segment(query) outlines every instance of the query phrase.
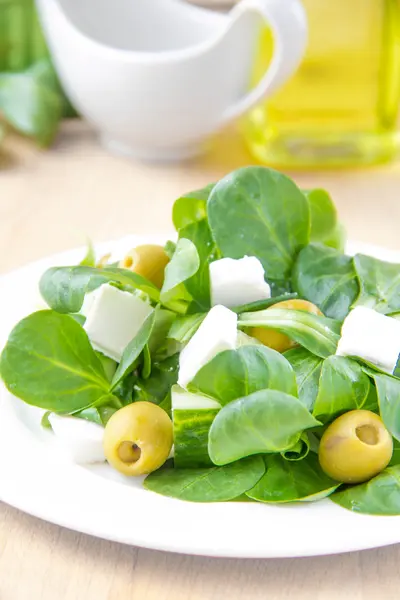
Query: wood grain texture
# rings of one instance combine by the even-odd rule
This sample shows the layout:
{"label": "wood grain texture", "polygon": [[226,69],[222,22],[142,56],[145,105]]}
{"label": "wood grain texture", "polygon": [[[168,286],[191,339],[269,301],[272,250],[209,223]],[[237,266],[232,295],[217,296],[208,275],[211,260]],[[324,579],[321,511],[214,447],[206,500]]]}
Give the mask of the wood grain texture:
{"label": "wood grain texture", "polygon": [[[191,557],[138,549],[95,539],[38,520],[0,503],[0,600],[221,600],[226,597],[230,600],[395,600],[399,597],[400,571],[400,546],[345,555],[307,559],[269,560],[232,560]],[[41,153],[21,139],[10,140],[1,159],[0,182],[0,272],[4,272],[40,257],[84,243],[86,235],[98,242],[132,233],[172,231],[170,216],[172,202],[181,193],[217,179],[225,173],[252,161],[233,130],[224,133],[205,157],[183,165],[159,166],[140,165],[121,158],[109,156],[96,142],[93,134],[79,122],[65,124],[53,151]],[[351,238],[400,249],[399,223],[400,219],[400,166],[394,165],[365,171],[293,174],[301,186],[325,186],[330,190]],[[136,517],[133,506],[132,526]]]}

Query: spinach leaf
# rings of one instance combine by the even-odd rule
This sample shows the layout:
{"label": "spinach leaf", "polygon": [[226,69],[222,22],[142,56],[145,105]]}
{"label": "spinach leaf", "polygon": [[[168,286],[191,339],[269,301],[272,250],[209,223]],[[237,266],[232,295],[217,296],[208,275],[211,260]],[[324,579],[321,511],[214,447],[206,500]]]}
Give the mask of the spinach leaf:
{"label": "spinach leaf", "polygon": [[165,279],[161,290],[160,297],[163,304],[168,304],[171,300],[178,301],[187,301],[191,300],[191,296],[187,291],[183,283],[196,274],[200,266],[200,259],[195,245],[188,239],[183,238],[178,241],[175,252],[171,260],[167,265],[165,271]]}
{"label": "spinach leaf", "polygon": [[310,240],[317,242],[323,242],[327,237],[333,233],[337,225],[337,213],[336,208],[328,192],[323,189],[317,188],[318,189],[306,190],[302,190],[309,202],[311,218],[311,225]]}
{"label": "spinach leaf", "polygon": [[316,399],[318,394],[319,382],[323,360],[319,357],[314,355],[304,348],[298,347],[287,351],[284,355],[291,365],[295,373],[298,390],[298,396],[301,402],[305,405],[308,410],[312,411]]}
{"label": "spinach leaf", "polygon": [[[108,381],[111,382],[117,369],[117,362],[98,351],[95,351],[96,355],[100,361],[104,370],[106,376]],[[70,315],[74,318],[77,315]],[[83,325],[82,323],[79,324]]]}
{"label": "spinach leaf", "polygon": [[112,390],[137,366],[138,360],[149,340],[155,323],[157,310],[153,310],[147,317],[137,334],[126,347],[122,355],[121,360],[112,380],[111,387]]}
{"label": "spinach leaf", "polygon": [[394,377],[381,373],[376,372],[366,367],[363,367],[364,371],[375,381],[376,388],[379,406],[379,413],[386,427],[393,437],[400,442],[400,380]]}
{"label": "spinach leaf", "polygon": [[207,314],[203,313],[185,316],[177,317],[169,330],[168,337],[174,339],[180,343],[185,344],[191,339],[198,329],[205,318]]}
{"label": "spinach leaf", "polygon": [[110,404],[114,398],[109,391],[110,386],[101,363],[92,348],[85,332],[79,324],[69,316],[46,310],[34,313],[19,322],[13,330],[2,353],[0,367],[2,379],[9,391],[29,404],[60,414],[70,414],[88,407]]}
{"label": "spinach leaf", "polygon": [[173,414],[174,440],[174,464],[176,468],[193,468],[214,466],[208,454],[208,440],[209,430],[213,421],[218,413],[219,409],[206,409],[174,409]]}
{"label": "spinach leaf", "polygon": [[308,411],[300,401],[295,397],[276,390],[262,390],[231,402],[222,408],[216,417],[210,429],[209,440],[209,454],[212,461],[219,466],[253,454],[282,452],[293,447],[297,442],[305,429],[321,425]]}
{"label": "spinach leaf", "polygon": [[331,234],[321,242],[326,246],[334,249],[340,252],[340,253],[344,253],[346,244],[347,237],[346,230],[343,224],[339,222]]}
{"label": "spinach leaf", "polygon": [[152,365],[151,356],[148,344],[146,344],[143,350],[143,363],[141,372],[141,376],[143,379],[147,379],[150,377],[151,373]]}
{"label": "spinach leaf", "polygon": [[238,314],[240,313],[256,311],[265,309],[270,307],[280,302],[298,298],[298,293],[286,293],[271,298],[259,300],[254,302],[249,303],[239,306],[231,308],[232,311]]}
{"label": "spinach leaf", "polygon": [[284,282],[290,280],[293,263],[299,251],[309,242],[310,224],[310,211],[307,199],[291,179],[276,171],[263,167],[246,167],[235,171],[218,182],[212,190],[207,203],[208,219],[213,236],[223,256],[238,259],[246,255],[255,256],[262,262],[268,281]]}
{"label": "spinach leaf", "polygon": [[362,408],[366,401],[369,393],[370,385],[369,379],[359,364],[354,359],[338,356],[332,356],[324,360],[319,383],[319,389],[313,410],[313,415],[323,423],[327,423],[344,412]]}
{"label": "spinach leaf", "polygon": [[241,460],[226,466],[220,467],[214,466],[210,468],[196,469],[174,469],[167,466],[152,473],[144,480],[144,487],[149,490],[167,496],[193,502],[218,502],[231,500],[239,496],[255,485],[265,472],[264,461],[259,455]]}
{"label": "spinach leaf", "polygon": [[170,240],[166,242],[164,246],[164,250],[170,260],[172,257],[176,249],[176,243]]}
{"label": "spinach leaf", "polygon": [[140,400],[152,402],[159,405],[164,403],[166,407],[170,407],[170,393],[172,385],[177,384],[179,364],[179,354],[176,354],[160,362],[155,361],[152,366],[152,371],[149,379],[138,378],[135,384],[135,400]]}
{"label": "spinach leaf", "polygon": [[222,406],[234,400],[248,395],[263,389],[275,389],[293,395],[297,395],[297,387],[294,372],[288,361],[279,353],[269,348],[263,346],[247,345],[234,350],[228,350],[221,352],[199,370],[188,386],[188,390],[210,396],[218,400]]}
{"label": "spinach leaf", "polygon": [[118,409],[114,407],[110,406],[102,406],[97,408],[95,407],[88,408],[74,415],[75,416],[103,426],[105,426],[111,417]]}
{"label": "spinach leaf", "polygon": [[341,485],[327,476],[320,467],[317,455],[311,453],[304,460],[292,462],[284,460],[280,455],[265,456],[266,472],[256,485],[245,494],[258,502],[273,503],[300,501],[315,501],[330,495]]}
{"label": "spinach leaf", "polygon": [[[170,330],[176,318],[176,313],[162,308],[158,306],[155,313],[155,321],[149,337],[148,344],[150,353],[153,359],[161,360],[164,355],[169,353],[171,344],[169,343],[168,336]],[[175,353],[177,349],[171,353]]]}
{"label": "spinach leaf", "polygon": [[331,498],[335,503],[349,510],[360,513],[372,515],[400,515],[400,466],[394,466],[386,469],[368,482],[346,488],[335,493]]}
{"label": "spinach leaf", "polygon": [[302,460],[308,456],[310,449],[310,444],[308,436],[305,432],[293,447],[281,453],[281,455],[285,460],[290,461],[297,461]]}
{"label": "spinach leaf", "polygon": [[185,286],[195,302],[195,307],[191,310],[202,311],[207,311],[211,308],[210,297],[210,287],[209,264],[220,257],[212,236],[207,220],[203,220],[192,223],[180,230],[179,235],[180,239],[189,239],[195,246],[197,250],[200,263],[199,267],[196,273],[185,282]]}
{"label": "spinach leaf", "polygon": [[321,358],[325,358],[335,353],[340,336],[341,326],[340,322],[321,316],[302,311],[286,309],[272,308],[262,311],[245,313],[239,314],[238,327],[263,327],[281,332],[287,335],[302,346]]}
{"label": "spinach leaf", "polygon": [[391,460],[389,464],[389,466],[391,466],[400,465],[400,442],[395,439],[393,439],[393,452]]}
{"label": "spinach leaf", "polygon": [[56,267],[48,269],[41,278],[39,286],[42,297],[53,310],[62,313],[77,313],[81,308],[86,293],[95,289],[105,283],[113,282],[143,291],[155,302],[159,301],[160,292],[153,284],[141,276],[127,269],[111,267],[99,268],[80,266],[72,267]]}
{"label": "spinach leaf", "polygon": [[376,310],[385,314],[389,314],[400,310],[400,265],[382,261],[372,257],[359,254],[354,257],[354,264],[360,286],[360,293],[355,303],[355,306],[365,306]]}
{"label": "spinach leaf", "polygon": [[139,377],[136,371],[126,376],[113,390],[113,394],[117,397],[123,406],[130,404],[136,400],[135,393],[135,386],[139,378]]}
{"label": "spinach leaf", "polygon": [[81,266],[95,267],[96,265],[96,256],[94,248],[92,242],[88,239],[87,246],[87,250],[85,255],[81,262],[78,264]]}
{"label": "spinach leaf", "polygon": [[340,320],[344,319],[359,294],[359,286],[357,280],[352,258],[346,256],[336,251],[321,245],[312,244],[304,248],[300,253],[294,266],[292,284],[299,296],[316,304],[326,316]]}
{"label": "spinach leaf", "polygon": [[173,223],[177,231],[191,224],[206,218],[206,206],[209,195],[215,184],[210,184],[202,189],[191,192],[184,195],[176,200],[173,207],[172,216]]}

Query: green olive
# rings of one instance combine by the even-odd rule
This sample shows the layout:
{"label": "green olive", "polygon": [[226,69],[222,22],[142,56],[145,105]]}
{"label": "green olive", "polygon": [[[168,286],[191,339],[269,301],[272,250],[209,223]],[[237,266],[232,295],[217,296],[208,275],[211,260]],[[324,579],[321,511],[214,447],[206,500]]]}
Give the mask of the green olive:
{"label": "green olive", "polygon": [[126,268],[146,278],[159,288],[163,286],[165,268],[169,261],[169,259],[162,246],[156,245],[143,245],[132,249],[119,264],[120,267]]}
{"label": "green olive", "polygon": [[136,402],[117,411],[110,419],[105,428],[103,443],[106,459],[114,468],[125,475],[132,476],[147,474],[161,467],[167,459],[170,453],[173,441],[173,428],[171,420],[165,411],[155,404],[148,402]]}
{"label": "green olive", "polygon": [[369,480],[383,470],[387,466],[391,459],[393,451],[393,440],[379,416],[367,410],[355,410],[344,414],[335,420],[326,430],[321,439],[319,450],[319,457],[320,465],[327,475],[338,481],[345,483],[359,483]]}
{"label": "green olive", "polygon": [[[282,353],[298,345],[286,335],[275,330],[259,327],[254,327],[248,334],[259,340],[262,344]],[[318,307],[309,301],[298,299],[294,299],[283,301],[271,306],[270,309],[287,309],[305,311],[317,315],[322,315],[322,313]]]}

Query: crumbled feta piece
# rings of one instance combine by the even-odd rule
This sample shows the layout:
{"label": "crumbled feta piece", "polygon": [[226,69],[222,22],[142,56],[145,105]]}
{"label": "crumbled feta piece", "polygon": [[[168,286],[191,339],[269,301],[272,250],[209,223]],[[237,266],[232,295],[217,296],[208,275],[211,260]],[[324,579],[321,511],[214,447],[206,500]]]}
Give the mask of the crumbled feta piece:
{"label": "crumbled feta piece", "polygon": [[217,305],[211,309],[197,331],[183,350],[180,355],[180,364],[178,382],[180,386],[185,388],[200,369],[220,352],[230,349],[235,349],[237,336],[237,315],[222,305]]}
{"label": "crumbled feta piece", "polygon": [[264,269],[260,261],[255,257],[250,257],[246,256],[241,259],[224,258],[211,263],[209,268],[210,274],[211,302],[212,306],[220,304],[228,307],[232,307],[272,297],[269,284],[264,279],[265,274]]}
{"label": "crumbled feta piece", "polygon": [[49,420],[58,443],[74,462],[81,464],[100,462],[105,461],[105,457],[103,447],[104,428],[94,423],[79,418],[67,416],[61,416],[54,414],[49,414]]}
{"label": "crumbled feta piece", "polygon": [[341,332],[341,336],[336,353],[340,356],[351,356],[358,357],[378,367],[385,372],[393,373],[400,353],[400,321],[382,314],[372,309],[360,306],[353,309],[344,321]]}
{"label": "crumbled feta piece", "polygon": [[120,362],[124,349],[136,335],[146,319],[153,309],[149,304],[133,294],[118,289],[108,284],[104,284],[97,291],[87,313],[87,317],[84,327],[94,348],[116,361]]}

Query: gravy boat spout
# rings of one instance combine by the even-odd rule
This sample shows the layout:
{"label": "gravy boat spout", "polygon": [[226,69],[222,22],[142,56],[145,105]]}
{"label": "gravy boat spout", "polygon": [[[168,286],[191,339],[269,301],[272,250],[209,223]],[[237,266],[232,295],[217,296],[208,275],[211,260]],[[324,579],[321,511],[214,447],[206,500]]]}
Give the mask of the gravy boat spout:
{"label": "gravy boat spout", "polygon": [[[269,95],[288,78],[300,62],[306,45],[307,29],[305,15],[300,0],[243,0],[227,15],[195,7],[178,0],[36,0],[46,36],[58,73],[71,100],[84,117],[98,130],[105,145],[113,151],[147,160],[177,160],[190,157],[202,151],[205,142],[210,135]],[[275,41],[275,51],[267,72],[255,88],[248,89],[260,28],[264,25],[271,27]]]}

